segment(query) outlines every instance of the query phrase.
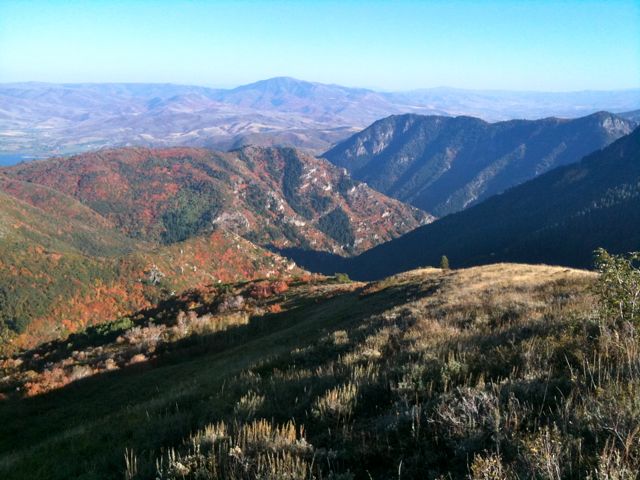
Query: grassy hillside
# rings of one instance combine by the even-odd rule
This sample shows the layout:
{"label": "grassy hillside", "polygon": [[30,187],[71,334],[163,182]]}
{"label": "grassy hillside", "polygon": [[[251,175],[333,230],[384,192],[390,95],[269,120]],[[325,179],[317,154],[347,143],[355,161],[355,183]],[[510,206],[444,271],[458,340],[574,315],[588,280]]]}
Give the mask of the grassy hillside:
{"label": "grassy hillside", "polygon": [[[462,270],[418,270],[370,284],[313,279],[276,286],[275,282],[228,285],[190,293],[130,318],[131,324],[119,323],[51,344],[4,363],[6,393],[40,384],[45,393],[24,399],[8,396],[0,405],[0,417],[5,433],[0,439],[0,472],[4,478],[269,478],[477,478],[631,478],[640,466],[637,407],[639,358],[632,318],[599,317],[594,308],[595,274],[554,267],[501,264]],[[41,380],[63,374],[72,376],[64,388],[47,391]]]}

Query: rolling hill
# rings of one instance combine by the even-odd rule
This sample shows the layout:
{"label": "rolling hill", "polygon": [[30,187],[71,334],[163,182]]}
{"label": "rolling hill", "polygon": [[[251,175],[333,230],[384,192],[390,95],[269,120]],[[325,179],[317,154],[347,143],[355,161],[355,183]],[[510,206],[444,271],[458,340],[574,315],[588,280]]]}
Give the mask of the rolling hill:
{"label": "rolling hill", "polygon": [[605,112],[600,112],[589,116],[570,120],[555,118],[536,120],[516,120],[494,123],[488,123],[477,118],[409,115],[393,116],[381,120],[337,145],[323,155],[334,164],[349,170],[353,177],[388,195],[440,216],[456,212],[559,166],[569,164],[631,132],[637,123]]}
{"label": "rolling hill", "polygon": [[227,90],[202,87],[164,84],[65,84],[25,83],[0,85],[0,153],[26,153],[45,156],[82,152],[110,146],[144,146],[148,147],[189,146],[223,149],[235,148],[250,143],[260,145],[283,145],[306,148],[320,152],[380,117],[406,111],[432,112],[432,109],[398,105],[374,91],[308,82],[287,78],[275,78]]}
{"label": "rolling hill", "polygon": [[131,148],[99,151],[72,157],[27,163],[3,170],[8,177],[45,186],[75,198],[105,218],[127,235],[139,239],[170,244],[220,228],[235,232],[258,244],[280,248],[295,247],[329,251],[340,254],[353,254],[405,233],[431,219],[427,214],[376,192],[359,182],[353,182],[346,173],[328,162],[289,148],[245,148],[227,153],[192,148],[154,149]]}
{"label": "rolling hill", "polygon": [[600,246],[617,253],[640,250],[640,127],[602,150],[592,153],[578,163],[558,168],[461,212],[443,218],[370,250],[355,258],[348,260],[326,257],[306,258],[302,256],[298,259],[302,264],[326,271],[346,271],[355,278],[377,278],[423,265],[438,265],[442,255],[447,255],[453,267],[458,267],[506,261],[553,264],[584,267],[592,265],[594,250]]}

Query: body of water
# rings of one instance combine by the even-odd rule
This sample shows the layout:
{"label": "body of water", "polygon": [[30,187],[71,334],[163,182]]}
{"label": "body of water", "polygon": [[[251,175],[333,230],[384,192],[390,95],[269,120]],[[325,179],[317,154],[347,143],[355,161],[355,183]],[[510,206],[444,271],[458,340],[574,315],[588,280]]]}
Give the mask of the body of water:
{"label": "body of water", "polygon": [[9,153],[0,153],[0,167],[4,166],[8,166],[15,165],[23,161],[30,161],[36,159],[36,157],[29,155]]}

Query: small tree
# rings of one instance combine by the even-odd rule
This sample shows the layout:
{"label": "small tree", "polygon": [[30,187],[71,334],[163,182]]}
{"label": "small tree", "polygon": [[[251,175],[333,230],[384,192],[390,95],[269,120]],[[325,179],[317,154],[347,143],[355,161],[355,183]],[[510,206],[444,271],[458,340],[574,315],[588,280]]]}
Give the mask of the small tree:
{"label": "small tree", "polygon": [[350,283],[351,281],[350,277],[345,273],[336,273],[334,274],[335,280],[339,283]]}
{"label": "small tree", "polygon": [[634,252],[623,255],[612,255],[602,248],[595,251],[595,264],[600,274],[596,287],[596,292],[599,298],[599,308],[601,317],[608,323],[614,323],[619,324],[627,322],[640,327],[640,252]]}
{"label": "small tree", "polygon": [[449,270],[450,268],[449,261],[446,255],[444,255],[441,257],[440,264],[440,268],[444,270]]}

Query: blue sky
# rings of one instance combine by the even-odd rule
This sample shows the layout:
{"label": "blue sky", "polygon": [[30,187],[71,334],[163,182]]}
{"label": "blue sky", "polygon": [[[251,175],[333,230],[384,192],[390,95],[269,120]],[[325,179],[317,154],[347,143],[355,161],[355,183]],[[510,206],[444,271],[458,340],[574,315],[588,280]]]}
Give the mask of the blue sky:
{"label": "blue sky", "polygon": [[551,91],[640,88],[640,1],[432,1],[198,1],[24,1],[0,0],[0,82],[21,81],[81,82],[165,82],[220,86],[232,86],[275,76],[291,76],[312,81],[395,90],[442,86],[482,89],[537,90]]}

